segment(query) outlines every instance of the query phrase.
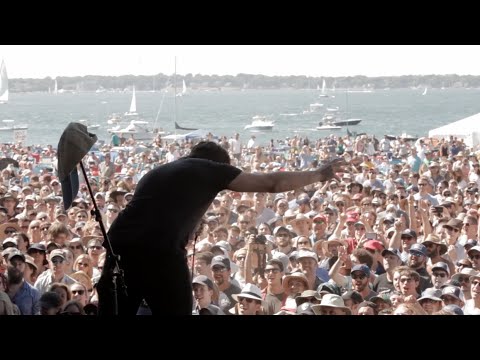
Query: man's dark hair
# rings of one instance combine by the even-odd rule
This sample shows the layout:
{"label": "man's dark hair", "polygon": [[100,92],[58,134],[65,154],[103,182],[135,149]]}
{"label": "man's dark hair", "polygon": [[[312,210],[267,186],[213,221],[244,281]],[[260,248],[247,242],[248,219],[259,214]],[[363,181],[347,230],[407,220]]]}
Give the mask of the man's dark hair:
{"label": "man's dark hair", "polygon": [[219,145],[214,142],[208,141],[201,141],[196,145],[192,148],[190,154],[186,157],[191,158],[200,158],[214,161],[216,162],[230,164],[230,157],[227,151]]}
{"label": "man's dark hair", "polygon": [[278,259],[271,259],[265,264],[268,265],[277,265],[282,273],[284,270],[284,266],[282,261]]}
{"label": "man's dark hair", "polygon": [[360,248],[356,248],[352,253],[358,260],[360,264],[365,264],[370,268],[372,267],[374,259],[373,258],[372,254],[370,254],[366,249]]}

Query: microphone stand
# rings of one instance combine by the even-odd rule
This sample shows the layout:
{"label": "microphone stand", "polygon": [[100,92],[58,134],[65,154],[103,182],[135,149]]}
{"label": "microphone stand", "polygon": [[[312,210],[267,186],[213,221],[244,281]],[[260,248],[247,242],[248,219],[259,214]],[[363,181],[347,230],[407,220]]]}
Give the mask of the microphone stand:
{"label": "microphone stand", "polygon": [[95,220],[99,223],[103,237],[104,237],[107,247],[107,248],[115,263],[115,265],[112,274],[114,306],[114,315],[118,315],[118,282],[120,279],[121,289],[127,295],[126,286],[123,280],[123,270],[119,267],[120,255],[114,253],[111,243],[109,239],[104,225],[102,219],[100,211],[96,203],[93,192],[89,183],[87,174],[82,161],[80,161],[80,164],[84,178],[86,182],[90,196],[92,200],[94,207],[91,211],[91,215],[95,216]]}

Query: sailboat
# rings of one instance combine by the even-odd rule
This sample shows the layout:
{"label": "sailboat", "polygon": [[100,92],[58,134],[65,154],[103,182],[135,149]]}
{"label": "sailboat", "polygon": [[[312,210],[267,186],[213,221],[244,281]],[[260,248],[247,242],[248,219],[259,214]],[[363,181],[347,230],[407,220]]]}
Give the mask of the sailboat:
{"label": "sailboat", "polygon": [[324,79],[323,78],[321,93],[319,96],[320,97],[328,97],[328,94],[326,94],[326,80]]}
{"label": "sailboat", "polygon": [[4,61],[2,58],[2,62],[0,68],[0,104],[4,104],[8,103],[9,98],[8,79],[7,73]]}
{"label": "sailboat", "polygon": [[[177,123],[177,97],[184,96],[187,91],[187,87],[184,79],[182,86],[182,92],[177,94],[177,59],[175,56],[175,71],[173,77],[174,100],[174,104],[173,121],[175,125],[175,133],[168,135],[162,137],[162,139],[171,140],[185,139],[189,138],[191,139],[195,138],[196,139],[201,138],[206,136],[208,132],[206,130],[182,126]],[[190,132],[186,134],[177,134],[177,130],[185,130]]]}
{"label": "sailboat", "polygon": [[184,79],[183,81],[182,88],[182,92],[175,95],[178,97],[182,97],[187,95],[187,89],[186,84]]}
{"label": "sailboat", "polygon": [[129,111],[124,114],[126,116],[138,116],[139,114],[137,113],[136,106],[136,99],[135,86],[133,86],[133,90],[131,102]]}
{"label": "sailboat", "polygon": [[54,90],[54,95],[58,95],[58,83],[56,78],[55,77]]}
{"label": "sailboat", "polygon": [[426,86],[422,94],[423,96],[427,94],[427,92],[428,88]]}

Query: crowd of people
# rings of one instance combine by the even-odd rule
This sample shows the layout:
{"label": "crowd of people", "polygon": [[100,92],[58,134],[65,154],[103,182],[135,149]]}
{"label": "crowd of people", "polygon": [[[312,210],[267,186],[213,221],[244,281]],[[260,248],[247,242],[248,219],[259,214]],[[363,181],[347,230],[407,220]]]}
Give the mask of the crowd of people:
{"label": "crowd of people", "polygon": [[[332,135],[312,141],[299,136],[271,141],[262,147],[253,134],[248,140],[234,134],[213,139],[229,152],[232,164],[245,172],[258,173],[314,170],[330,159],[343,158],[347,164],[338,178],[282,193],[243,193],[227,190],[220,192],[206,212],[195,239],[188,244],[188,263],[191,268],[194,305],[191,314],[226,315],[399,315],[480,314],[480,269],[479,218],[480,152],[454,137],[439,140],[426,138],[410,141],[386,137],[380,140],[368,135],[336,137]],[[0,148],[1,157],[9,160],[0,172],[0,239],[2,247],[0,262],[0,314],[17,315],[72,315],[97,314],[98,296],[95,289],[105,261],[105,245],[100,227],[91,212],[93,205],[84,179],[71,209],[63,209],[60,183],[56,171],[56,151],[52,146],[36,148],[4,143]],[[134,195],[136,184],[151,169],[189,154],[193,141],[169,142],[157,139],[151,144],[141,147],[132,140],[124,146],[104,145],[83,158],[90,185],[107,230]],[[138,313],[148,313],[148,303],[144,303]],[[168,202],[158,205],[168,209]]]}

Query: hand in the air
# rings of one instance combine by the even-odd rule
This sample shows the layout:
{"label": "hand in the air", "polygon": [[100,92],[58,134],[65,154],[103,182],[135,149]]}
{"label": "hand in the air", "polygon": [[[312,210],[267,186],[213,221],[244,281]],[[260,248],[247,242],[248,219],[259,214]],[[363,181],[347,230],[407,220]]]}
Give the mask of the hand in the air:
{"label": "hand in the air", "polygon": [[346,164],[345,160],[342,158],[338,158],[329,161],[321,166],[320,165],[319,171],[322,177],[321,181],[325,181],[329,180],[333,178],[337,180],[339,182],[341,182],[341,179],[335,174],[338,172],[343,171],[343,166],[347,165]]}

